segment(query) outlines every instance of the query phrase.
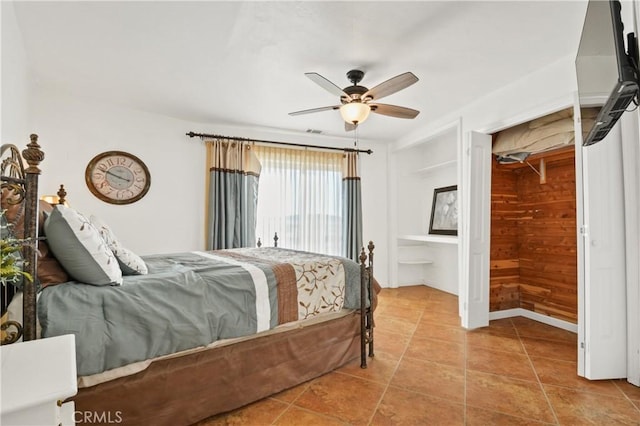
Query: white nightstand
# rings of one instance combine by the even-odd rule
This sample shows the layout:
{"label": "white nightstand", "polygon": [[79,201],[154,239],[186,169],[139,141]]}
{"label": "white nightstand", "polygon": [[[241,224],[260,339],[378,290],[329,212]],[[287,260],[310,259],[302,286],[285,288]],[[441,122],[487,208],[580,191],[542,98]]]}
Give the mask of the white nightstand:
{"label": "white nightstand", "polygon": [[77,386],[75,351],[75,335],[66,335],[0,346],[1,377],[0,396],[0,424],[4,426],[23,425],[74,425],[74,403],[69,402],[59,406],[58,402],[77,394]]}

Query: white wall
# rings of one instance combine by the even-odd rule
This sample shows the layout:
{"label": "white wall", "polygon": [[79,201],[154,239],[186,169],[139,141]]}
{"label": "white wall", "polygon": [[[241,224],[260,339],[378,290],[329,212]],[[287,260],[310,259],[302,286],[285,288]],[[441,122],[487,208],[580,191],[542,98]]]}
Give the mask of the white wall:
{"label": "white wall", "polygon": [[1,100],[1,143],[12,143],[20,147],[29,142],[29,132],[27,123],[28,117],[28,87],[29,89],[27,59],[23,43],[23,39],[16,20],[13,3],[2,1],[0,5],[1,23],[1,48],[2,52],[0,96]]}
{"label": "white wall", "polygon": [[[32,114],[29,121],[30,128],[40,136],[40,144],[46,156],[41,168],[40,194],[55,194],[59,184],[64,184],[68,193],[67,197],[71,206],[88,215],[95,214],[109,224],[125,246],[140,254],[203,249],[204,197],[204,147],[196,142],[190,142],[184,134],[191,124],[182,121],[117,107],[67,97],[36,88],[32,97]],[[151,188],[142,200],[130,205],[113,205],[100,201],[89,192],[84,179],[86,166],[94,156],[108,150],[120,150],[132,153],[145,162],[151,173]]]}
{"label": "white wall", "polygon": [[389,167],[389,175],[395,177],[389,181],[389,186],[394,192],[388,209],[390,221],[391,242],[392,252],[389,258],[390,287],[423,284],[457,295],[459,286],[457,244],[418,240],[409,236],[428,236],[433,202],[434,189],[458,184],[457,158],[459,121],[455,121],[440,133],[412,145],[396,151],[390,150]]}
{"label": "white wall", "polygon": [[[327,140],[321,136],[283,134],[273,131],[189,122],[89,100],[75,98],[36,87],[32,94],[32,114],[29,121],[30,129],[39,134],[41,145],[46,155],[42,170],[40,194],[54,193],[62,182],[67,189],[69,204],[83,213],[98,215],[112,227],[125,246],[142,255],[157,253],[204,249],[205,147],[198,138],[191,139],[184,134],[189,131],[272,140],[340,146],[352,146],[354,141],[340,140]],[[108,150],[120,150],[129,152],[144,160],[151,173],[151,187],[144,199],[129,205],[113,205],[100,201],[89,192],[84,180],[85,166],[97,154]],[[385,259],[387,255],[386,239],[387,231],[386,204],[386,145],[362,142],[361,149],[373,148],[374,154],[361,156],[364,220],[364,238],[375,242],[378,259]],[[387,283],[387,273],[385,262],[377,262],[376,275],[381,283]]]}
{"label": "white wall", "polygon": [[363,217],[363,232],[364,244],[367,245],[369,241],[373,241],[375,245],[375,251],[374,274],[381,285],[387,287],[389,280],[389,275],[387,259],[389,255],[389,223],[387,206],[389,201],[387,190],[387,182],[388,178],[387,169],[388,158],[387,153],[387,145],[382,143],[369,143],[367,147],[372,149],[374,153],[370,155],[362,155],[361,160],[361,165]]}
{"label": "white wall", "polygon": [[437,132],[443,127],[456,120],[461,119],[464,134],[469,131],[491,132],[508,127],[548,114],[551,110],[556,111],[573,105],[573,94],[577,89],[575,74],[574,57],[567,57],[550,64],[537,71],[508,82],[499,90],[489,93],[470,104],[464,105],[458,110],[441,117],[397,142],[394,147],[398,149],[412,145],[428,136]]}

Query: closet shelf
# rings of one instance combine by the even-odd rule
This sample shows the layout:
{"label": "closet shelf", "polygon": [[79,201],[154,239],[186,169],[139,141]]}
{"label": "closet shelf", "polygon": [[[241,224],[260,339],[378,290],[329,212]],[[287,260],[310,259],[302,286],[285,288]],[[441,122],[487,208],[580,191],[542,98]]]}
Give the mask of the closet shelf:
{"label": "closet shelf", "polygon": [[400,240],[415,241],[433,243],[453,244],[457,244],[458,240],[457,236],[435,235],[429,234],[427,235],[402,235],[398,236],[399,241]]}
{"label": "closet shelf", "polygon": [[451,160],[440,163],[436,164],[413,171],[412,174],[423,176],[445,168],[455,166],[458,160]]}

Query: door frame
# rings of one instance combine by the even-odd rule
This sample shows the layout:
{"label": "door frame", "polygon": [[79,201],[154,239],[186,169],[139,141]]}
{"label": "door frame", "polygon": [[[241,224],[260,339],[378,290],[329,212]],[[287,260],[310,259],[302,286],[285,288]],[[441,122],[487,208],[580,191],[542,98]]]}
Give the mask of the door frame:
{"label": "door frame", "polygon": [[[626,266],[627,282],[627,380],[636,386],[640,386],[640,248],[640,218],[636,215],[625,215],[625,231],[627,260]],[[624,114],[621,120],[622,134],[628,136],[622,140],[624,193],[625,207],[626,211],[636,212],[640,211],[640,170],[638,166],[640,162],[640,120],[638,112],[634,114]]]}
{"label": "door frame", "polygon": [[[580,318],[585,307],[584,301],[585,281],[585,253],[583,233],[584,217],[584,201],[582,171],[582,157],[581,142],[576,147],[576,203],[577,235],[578,289],[578,331],[580,335],[584,335],[584,318]],[[557,111],[569,108],[578,108],[578,93],[574,93],[554,100],[501,121],[463,129],[465,136],[472,131],[487,134],[491,134]],[[636,322],[640,317],[640,283],[638,279],[638,268],[636,268],[635,282],[630,282],[628,277],[626,284],[628,297],[632,300],[628,300],[627,307],[632,305],[636,308],[629,311],[627,321],[629,332],[638,330],[640,325],[632,323],[633,318]],[[632,352],[640,349],[640,337],[633,336],[628,342],[628,360],[627,364],[628,380],[632,383],[639,385],[640,379],[640,352]],[[636,206],[640,205],[640,184],[636,180],[624,191],[631,192],[632,198]],[[461,270],[468,271],[468,247],[469,237],[465,235],[460,243],[466,249],[461,258]],[[584,377],[585,365],[585,354],[583,349],[578,346],[578,374]],[[636,112],[633,120],[626,119],[635,135],[640,133],[640,121]],[[467,289],[459,294],[467,299],[470,292],[470,282],[466,280]],[[634,145],[633,150],[637,162],[640,157],[640,147]],[[640,240],[639,224],[635,222],[636,239]],[[469,226],[469,219],[465,217],[463,228]],[[460,307],[468,301],[460,301]],[[461,163],[467,168],[469,164]],[[467,145],[464,150],[468,149]]]}
{"label": "door frame", "polygon": [[[474,132],[489,135],[558,111],[574,107],[575,103],[574,96],[568,95],[538,106],[497,122],[463,129],[465,145],[460,154],[460,163],[463,169],[462,176],[461,182],[467,182],[469,178],[471,133]],[[488,305],[486,313],[472,312],[473,309],[478,309],[483,305],[470,303],[469,297],[473,293],[471,283],[469,279],[470,245],[470,237],[469,232],[471,220],[467,213],[462,219],[462,235],[458,237],[462,253],[460,259],[459,269],[461,282],[460,287],[460,298],[459,302],[461,318],[479,318],[486,315],[488,325],[489,316]],[[486,273],[481,279],[488,281],[479,283],[481,288],[486,289],[483,296],[489,301],[490,293],[489,277]],[[469,198],[464,187],[460,198],[464,204],[461,209],[463,212],[470,213]],[[470,325],[463,320],[462,326],[466,327]],[[474,324],[476,328],[483,324]],[[488,269],[490,259],[486,262]]]}

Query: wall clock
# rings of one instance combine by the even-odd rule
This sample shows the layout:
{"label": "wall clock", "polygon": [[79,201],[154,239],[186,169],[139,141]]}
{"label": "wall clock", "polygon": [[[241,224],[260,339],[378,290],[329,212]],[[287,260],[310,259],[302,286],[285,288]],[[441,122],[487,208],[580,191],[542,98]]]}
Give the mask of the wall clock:
{"label": "wall clock", "polygon": [[129,204],[137,201],[146,195],[150,187],[151,178],[147,166],[137,156],[121,151],[109,151],[96,155],[87,165],[85,173],[85,181],[90,191],[98,198],[108,203],[115,204]]}

